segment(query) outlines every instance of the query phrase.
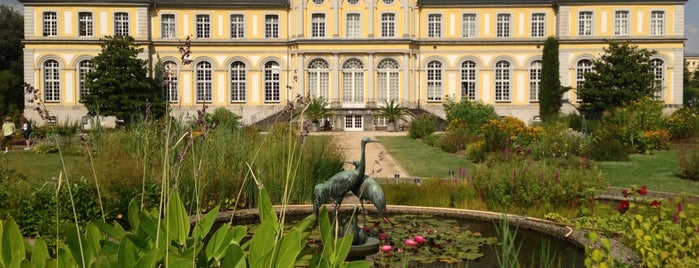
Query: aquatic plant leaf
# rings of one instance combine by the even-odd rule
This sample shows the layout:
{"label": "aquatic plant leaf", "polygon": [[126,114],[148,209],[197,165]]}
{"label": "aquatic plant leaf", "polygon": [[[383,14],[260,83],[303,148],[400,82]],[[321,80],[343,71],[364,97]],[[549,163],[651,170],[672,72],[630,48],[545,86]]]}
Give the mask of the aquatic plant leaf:
{"label": "aquatic plant leaf", "polygon": [[129,204],[127,214],[127,219],[130,225],[132,230],[138,230],[140,226],[140,216],[139,218],[140,210],[138,204],[135,199],[132,199],[130,203]]}
{"label": "aquatic plant leaf", "polygon": [[248,256],[250,267],[269,267],[269,264],[272,260],[272,251],[276,245],[275,241],[276,231],[276,225],[274,221],[267,220],[262,222],[251,240]]}
{"label": "aquatic plant leaf", "polygon": [[220,267],[239,268],[246,268],[246,262],[243,251],[241,247],[238,243],[234,241],[228,246],[225,254],[222,258]]}
{"label": "aquatic plant leaf", "polygon": [[185,244],[190,229],[190,225],[188,216],[184,206],[177,192],[173,191],[168,201],[167,208],[166,218],[167,230],[170,237],[174,242],[181,246]]}
{"label": "aquatic plant leaf", "polygon": [[[71,227],[66,229],[66,243],[72,254],[72,256],[77,257],[76,262],[80,263],[83,266],[89,266],[91,258],[90,253],[92,250],[88,249],[89,245],[85,242],[83,237],[81,237],[76,228],[78,227]],[[82,245],[80,244],[82,240]]]}
{"label": "aquatic plant leaf", "polygon": [[277,250],[277,255],[275,259],[275,263],[274,267],[294,267],[295,261],[297,257],[302,250],[304,246],[304,241],[301,237],[301,233],[297,230],[293,230],[289,232],[281,239],[280,244]]}
{"label": "aquatic plant leaf", "polygon": [[141,257],[138,261],[135,266],[135,268],[149,268],[156,267],[157,262],[158,262],[162,259],[163,255],[161,251],[157,249],[153,249]]}
{"label": "aquatic plant leaf", "polygon": [[221,260],[226,253],[229,245],[233,242],[234,233],[230,229],[230,223],[226,223],[219,228],[211,237],[208,242],[205,250],[206,256],[210,259],[217,261]]}
{"label": "aquatic plant leaf", "polygon": [[85,238],[83,244],[85,255],[86,264],[89,266],[94,262],[94,258],[96,258],[101,250],[101,245],[100,241],[104,238],[98,227],[90,222],[86,225]]}
{"label": "aquatic plant leaf", "polygon": [[180,259],[172,260],[167,266],[167,267],[172,268],[190,268],[194,265],[191,259],[181,258]]}
{"label": "aquatic plant leaf", "polygon": [[77,267],[76,259],[73,256],[70,251],[65,244],[61,241],[57,242],[57,248],[58,248],[56,256],[56,261],[47,263],[47,267],[66,268],[72,268]]}
{"label": "aquatic plant leaf", "polygon": [[37,237],[34,242],[34,245],[32,251],[32,257],[31,262],[34,267],[46,267],[45,265],[47,260],[49,259],[49,255],[47,243],[41,237]]}
{"label": "aquatic plant leaf", "polygon": [[373,267],[373,263],[366,261],[355,261],[348,263],[343,267],[350,268],[369,268]]}
{"label": "aquatic plant leaf", "polygon": [[21,234],[18,226],[14,220],[10,218],[3,227],[1,246],[2,256],[0,259],[2,262],[3,266],[8,266],[17,260],[18,265],[21,261],[21,260],[25,258],[25,250],[24,239]]}
{"label": "aquatic plant leaf", "polygon": [[208,234],[212,227],[215,222],[217,216],[220,209],[220,205],[217,205],[202,218],[198,221],[194,231],[196,236],[197,241],[203,240]]}
{"label": "aquatic plant leaf", "polygon": [[272,205],[271,200],[266,190],[263,186],[259,191],[259,212],[260,222],[273,221],[275,226],[278,226],[278,220],[277,215]]}
{"label": "aquatic plant leaf", "polygon": [[94,224],[100,231],[113,238],[120,239],[126,235],[126,233],[119,223],[115,223],[115,225],[113,226],[101,221],[95,221],[91,223]]}
{"label": "aquatic plant leaf", "polygon": [[117,257],[117,261],[120,267],[132,267],[136,264],[138,257],[138,251],[135,246],[131,239],[122,239],[121,244]]}

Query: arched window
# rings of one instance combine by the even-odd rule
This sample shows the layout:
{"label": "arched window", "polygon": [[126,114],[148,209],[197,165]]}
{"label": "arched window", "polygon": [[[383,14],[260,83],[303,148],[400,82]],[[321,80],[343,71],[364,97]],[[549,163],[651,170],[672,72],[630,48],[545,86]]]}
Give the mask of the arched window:
{"label": "arched window", "polygon": [[79,79],[78,83],[80,101],[81,101],[85,98],[84,97],[90,93],[89,90],[86,85],[87,78],[87,74],[93,69],[89,60],[83,60],[78,63],[78,75]]}
{"label": "arched window", "polygon": [[530,101],[535,102],[539,101],[540,84],[541,80],[542,64],[542,60],[534,60],[530,65],[529,73],[529,77]]}
{"label": "arched window", "polygon": [[652,72],[654,76],[654,85],[658,91],[655,94],[655,98],[662,101],[664,94],[665,74],[664,61],[661,59],[655,58],[650,61],[650,65],[652,66]]}
{"label": "arched window", "polygon": [[59,65],[58,61],[54,60],[46,60],[43,65],[44,91],[44,102],[60,102],[60,72]]}
{"label": "arched window", "polygon": [[163,64],[163,69],[164,73],[163,77],[164,83],[164,88],[166,99],[170,102],[175,103],[179,101],[178,96],[178,68],[176,63],[172,61],[168,61]]}
{"label": "arched window", "polygon": [[495,102],[506,102],[510,101],[511,87],[511,71],[510,69],[511,63],[505,60],[501,60],[496,63],[495,70]]}
{"label": "arched window", "polygon": [[230,96],[231,102],[245,102],[247,93],[246,82],[246,66],[244,62],[239,61],[235,61],[231,63],[230,70]]}
{"label": "arched window", "polygon": [[587,73],[592,71],[592,61],[588,59],[582,59],[577,62],[576,75],[576,100],[578,101],[582,101],[580,90],[584,87],[585,81],[585,73]]}
{"label": "arched window", "polygon": [[377,77],[378,83],[378,93],[379,103],[382,103],[387,100],[397,100],[399,96],[399,65],[395,60],[391,59],[385,59],[380,61],[378,65]]}
{"label": "arched window", "polygon": [[212,68],[211,63],[204,61],[196,64],[196,102],[212,102]]}
{"label": "arched window", "polygon": [[322,97],[326,99],[324,100],[329,100],[329,64],[325,60],[321,59],[316,59],[311,61],[308,65],[307,71],[308,73],[307,88],[310,94],[316,97]]}
{"label": "arched window", "polygon": [[442,63],[438,61],[434,60],[427,63],[427,101],[442,101]]}
{"label": "arched window", "polygon": [[461,99],[476,100],[476,62],[468,60],[462,63],[461,66]]}
{"label": "arched window", "polygon": [[361,61],[356,59],[352,59],[345,62],[342,69],[342,88],[343,104],[364,104],[364,67]]}
{"label": "arched window", "polygon": [[279,63],[273,61],[269,61],[264,66],[264,94],[266,102],[280,102],[280,73],[281,71]]}

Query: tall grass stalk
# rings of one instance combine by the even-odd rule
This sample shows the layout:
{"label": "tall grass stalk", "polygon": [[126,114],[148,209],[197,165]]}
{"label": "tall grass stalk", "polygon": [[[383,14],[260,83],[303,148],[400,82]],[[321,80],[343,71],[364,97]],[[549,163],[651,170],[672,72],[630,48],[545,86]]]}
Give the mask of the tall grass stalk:
{"label": "tall grass stalk", "polygon": [[[70,179],[67,172],[65,161],[63,157],[63,154],[61,150],[61,146],[58,140],[57,136],[54,136],[55,140],[57,146],[61,161],[63,172],[59,174],[59,186],[56,187],[60,190],[60,183],[62,180],[62,174],[66,174],[66,185],[70,199],[74,222],[76,230],[76,233],[80,234],[80,226],[78,220],[76,208],[71,188]],[[80,250],[82,265],[82,267],[86,267],[85,261],[85,257],[84,248],[82,243],[82,239],[80,235],[77,235],[78,243],[80,246]],[[57,206],[59,202],[57,197]],[[58,253],[58,248],[56,248],[56,249]],[[57,190],[57,195],[59,191]]]}
{"label": "tall grass stalk", "polygon": [[517,267],[522,267],[518,260],[518,258],[522,243],[517,244],[515,241],[518,229],[512,230],[508,220],[506,216],[503,216],[503,218],[499,223],[495,225],[496,234],[500,240],[500,247],[498,251],[496,251],[497,260],[499,265],[498,267],[508,267],[512,268]]}

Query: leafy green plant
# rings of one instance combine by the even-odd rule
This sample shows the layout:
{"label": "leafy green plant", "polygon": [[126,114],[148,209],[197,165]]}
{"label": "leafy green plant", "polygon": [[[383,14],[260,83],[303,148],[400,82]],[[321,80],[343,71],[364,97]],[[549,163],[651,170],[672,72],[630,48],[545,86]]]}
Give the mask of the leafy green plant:
{"label": "leafy green plant", "polygon": [[308,105],[307,105],[302,115],[307,118],[312,121],[311,122],[315,123],[319,123],[319,120],[332,116],[332,111],[326,108],[330,105],[324,97],[320,96],[311,96],[308,101]]}
{"label": "leafy green plant", "polygon": [[664,127],[668,129],[673,139],[678,139],[691,137],[699,135],[699,110],[695,107],[682,107],[674,112],[669,116],[665,118],[663,123]]}
{"label": "leafy green plant", "polygon": [[[395,99],[385,100],[384,101],[383,105],[379,106],[378,112],[375,116],[386,118],[389,124],[389,131],[395,130],[395,124],[400,120],[405,121],[405,117],[412,116],[407,108],[400,105]],[[393,130],[391,129],[391,125],[393,125]]]}
{"label": "leafy green plant", "polygon": [[690,146],[678,149],[678,156],[677,154],[679,165],[679,173],[682,178],[697,181],[699,181],[699,146]]}
{"label": "leafy green plant", "polygon": [[517,234],[518,229],[515,228],[514,231],[510,229],[511,227],[506,216],[504,219],[500,220],[499,224],[495,223],[495,228],[497,235],[499,239],[499,249],[496,253],[499,268],[500,267],[521,267],[518,257],[520,253],[521,247],[521,241],[518,245],[515,241]]}
{"label": "leafy green plant", "polygon": [[433,116],[429,114],[421,114],[413,119],[410,124],[409,136],[414,139],[421,139],[433,133],[436,129],[436,124],[435,120]]}
{"label": "leafy green plant", "polygon": [[609,239],[605,237],[601,237],[598,233],[594,232],[588,232],[587,237],[590,244],[585,247],[586,256],[585,263],[586,267],[594,268],[613,267],[617,267],[615,261],[611,255],[611,243]]}
{"label": "leafy green plant", "polygon": [[445,110],[446,116],[449,123],[457,119],[461,120],[467,124],[466,126],[468,133],[475,134],[479,132],[482,125],[491,120],[498,119],[499,116],[492,105],[486,104],[479,101],[474,102],[463,99],[459,103],[451,99],[448,96],[443,105]]}

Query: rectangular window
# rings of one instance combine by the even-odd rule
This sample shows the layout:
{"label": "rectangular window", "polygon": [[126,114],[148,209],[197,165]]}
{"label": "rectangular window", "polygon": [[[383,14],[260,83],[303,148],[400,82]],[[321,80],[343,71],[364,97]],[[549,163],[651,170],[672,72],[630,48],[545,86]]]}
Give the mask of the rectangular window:
{"label": "rectangular window", "polygon": [[381,14],[381,37],[394,37],[395,35],[395,14],[389,13],[383,13],[385,14]]}
{"label": "rectangular window", "polygon": [[162,38],[176,38],[176,28],[175,15],[173,14],[164,14],[161,18],[161,34]]}
{"label": "rectangular window", "polygon": [[542,62],[540,61],[535,61],[531,64],[530,69],[530,100],[531,102],[535,102],[539,101],[539,96],[541,76],[542,68],[541,70]]}
{"label": "rectangular window", "polygon": [[196,37],[199,38],[210,38],[211,34],[211,25],[210,16],[208,15],[196,15]]}
{"label": "rectangular window", "polygon": [[497,37],[510,37],[510,14],[498,14],[497,16],[496,29],[496,33]]}
{"label": "rectangular window", "polygon": [[614,24],[614,35],[616,35],[625,36],[629,34],[629,12],[627,11],[616,11],[615,13]]}
{"label": "rectangular window", "polygon": [[120,36],[128,36],[129,34],[129,22],[128,13],[122,12],[118,12],[116,13],[115,14],[114,25],[115,27],[114,34]]}
{"label": "rectangular window", "polygon": [[78,26],[79,28],[79,36],[84,37],[93,36],[94,32],[93,21],[93,17],[91,12],[81,12],[78,14],[79,22]]}
{"label": "rectangular window", "polygon": [[462,29],[462,36],[465,37],[476,37],[477,31],[476,18],[476,14],[463,14]]}
{"label": "rectangular window", "polygon": [[265,18],[265,38],[279,38],[279,19],[277,15],[266,15]]}
{"label": "rectangular window", "polygon": [[653,11],[652,10],[651,15],[650,28],[651,26],[650,33],[652,35],[664,35],[665,33],[665,12],[663,11]]}
{"label": "rectangular window", "polygon": [[544,37],[545,35],[545,14],[543,13],[534,13],[533,15],[532,13],[531,24],[531,36],[534,37]]}
{"label": "rectangular window", "polygon": [[312,37],[325,37],[325,14],[312,14],[311,25],[311,33]]}
{"label": "rectangular window", "polygon": [[593,13],[589,11],[579,12],[578,27],[578,35],[583,36],[591,36],[592,34],[592,22]]}
{"label": "rectangular window", "polygon": [[55,12],[44,12],[43,15],[43,36],[57,36],[58,23],[57,18],[57,13]]}
{"label": "rectangular window", "polygon": [[430,14],[428,17],[427,32],[428,30],[428,37],[437,38],[442,37],[442,16],[439,14]]}
{"label": "rectangular window", "polygon": [[49,60],[44,63],[44,102],[60,102],[60,74],[59,65],[57,61],[53,60]]}
{"label": "rectangular window", "polygon": [[361,31],[361,26],[360,15],[358,14],[347,14],[347,37],[350,38],[356,38],[360,37]]}
{"label": "rectangular window", "polygon": [[234,14],[230,16],[230,26],[231,38],[233,39],[244,38],[245,36],[245,29],[244,16],[241,14]]}
{"label": "rectangular window", "polygon": [[433,62],[428,63],[427,70],[427,78],[426,82],[427,90],[427,101],[442,101],[442,64],[436,61],[431,61]]}
{"label": "rectangular window", "polygon": [[89,60],[84,60],[80,62],[79,61],[78,67],[79,87],[79,91],[80,101],[82,102],[87,95],[89,94],[89,90],[86,85],[87,77],[88,74],[91,70],[91,65]]}

